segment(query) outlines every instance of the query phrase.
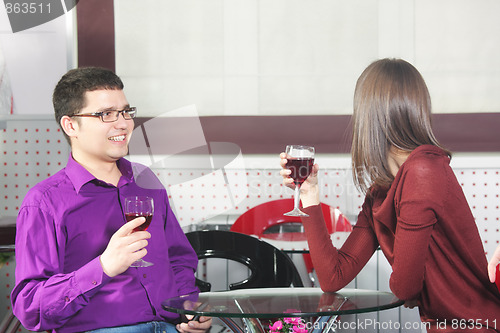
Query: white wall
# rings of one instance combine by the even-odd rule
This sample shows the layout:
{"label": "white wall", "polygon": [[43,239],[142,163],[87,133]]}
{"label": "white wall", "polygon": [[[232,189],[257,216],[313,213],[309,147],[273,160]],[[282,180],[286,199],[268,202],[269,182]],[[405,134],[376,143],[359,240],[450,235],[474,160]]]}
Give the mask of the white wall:
{"label": "white wall", "polygon": [[[500,22],[495,16],[500,10],[500,2],[493,0],[318,0],[310,1],[288,0],[144,0],[139,2],[131,0],[115,0],[116,50],[117,72],[124,78],[129,99],[141,109],[141,115],[149,116],[195,103],[201,115],[277,115],[300,114],[350,114],[355,80],[370,62],[380,57],[401,57],[416,65],[428,83],[436,113],[459,112],[500,112],[500,99],[495,97],[500,88]],[[75,10],[48,23],[17,33],[12,33],[4,6],[0,6],[0,43],[15,102],[15,114],[52,114],[50,98],[53,87],[61,75],[75,64]]]}
{"label": "white wall", "polygon": [[500,112],[500,100],[496,97],[500,87],[500,20],[496,17],[500,9],[500,2],[493,0],[319,0],[310,1],[289,0],[142,0],[115,0],[116,26],[116,65],[118,73],[124,77],[130,99],[140,107],[141,114],[153,115],[195,103],[201,115],[253,115],[350,114],[355,81],[363,69],[375,59],[385,57],[401,57],[413,63],[422,73],[430,88],[435,112]]}

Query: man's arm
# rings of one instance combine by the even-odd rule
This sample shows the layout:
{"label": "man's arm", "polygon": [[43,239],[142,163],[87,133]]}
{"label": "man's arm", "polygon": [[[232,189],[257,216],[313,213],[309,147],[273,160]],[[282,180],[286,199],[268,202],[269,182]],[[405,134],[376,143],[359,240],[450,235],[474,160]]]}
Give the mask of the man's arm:
{"label": "man's arm", "polygon": [[[59,239],[61,232],[57,231],[54,225],[52,216],[37,207],[22,207],[17,220],[16,245],[16,284],[12,292],[13,311],[25,328],[32,330],[48,330],[62,326],[79,311],[88,304],[92,296],[98,292],[111,279],[111,275],[115,274],[129,263],[133,262],[139,254],[132,253],[138,247],[133,245],[135,238],[142,238],[135,232],[132,237],[127,230],[131,230],[142,223],[142,219],[136,219],[126,224],[116,232],[102,256],[95,258],[77,270],[69,273],[63,273],[62,268],[65,252],[64,241]],[[119,251],[121,246],[126,247],[131,254],[123,256],[123,251]],[[148,238],[149,233],[145,232],[142,236]],[[112,261],[112,265],[107,264],[108,258]],[[104,265],[100,259],[104,256]],[[105,270],[110,274],[106,275]]]}
{"label": "man's arm", "polygon": [[[16,236],[16,284],[12,292],[12,301],[14,314],[19,318],[25,328],[32,330],[46,330],[62,326],[69,318],[87,304],[89,299],[106,280],[98,258],[90,262],[74,272],[63,274],[61,268],[65,251],[64,245],[58,242],[53,218],[51,214],[32,206],[23,206],[18,214]],[[95,284],[90,283],[95,280]]]}

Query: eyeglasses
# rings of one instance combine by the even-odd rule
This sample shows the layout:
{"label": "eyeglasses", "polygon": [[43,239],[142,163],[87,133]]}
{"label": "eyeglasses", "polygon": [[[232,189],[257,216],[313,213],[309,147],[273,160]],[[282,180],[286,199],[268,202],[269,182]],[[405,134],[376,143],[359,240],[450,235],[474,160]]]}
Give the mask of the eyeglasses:
{"label": "eyeglasses", "polygon": [[69,117],[100,117],[103,122],[114,122],[118,120],[120,114],[122,114],[125,120],[130,120],[136,117],[137,109],[136,107],[130,107],[123,110],[110,110],[99,112],[79,114],[73,115]]}

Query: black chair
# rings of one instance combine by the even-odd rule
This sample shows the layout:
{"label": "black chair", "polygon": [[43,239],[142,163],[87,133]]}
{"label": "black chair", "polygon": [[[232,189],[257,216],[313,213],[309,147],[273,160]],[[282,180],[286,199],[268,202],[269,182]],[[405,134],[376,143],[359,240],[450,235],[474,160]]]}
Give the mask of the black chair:
{"label": "black chair", "polygon": [[[284,287],[294,286],[295,287],[304,287],[300,276],[293,262],[285,253],[268,243],[251,236],[235,232],[216,230],[204,230],[185,233],[187,237],[197,254],[199,259],[218,258],[230,260],[238,262],[248,267],[251,271],[250,276],[242,281],[229,284],[229,290],[249,288]],[[210,283],[197,279],[196,282],[201,291],[210,291],[211,287]]]}
{"label": "black chair", "polygon": [[0,332],[3,333],[9,332],[13,333],[17,331],[20,328],[21,324],[19,320],[15,317],[11,309],[7,313],[0,324]]}
{"label": "black chair", "polygon": [[[0,233],[0,253],[10,253],[14,256],[15,246],[15,236],[16,232],[15,217],[0,217],[1,222]],[[21,324],[19,320],[15,316],[10,308],[0,323],[0,333],[11,332],[16,332],[20,328]]]}

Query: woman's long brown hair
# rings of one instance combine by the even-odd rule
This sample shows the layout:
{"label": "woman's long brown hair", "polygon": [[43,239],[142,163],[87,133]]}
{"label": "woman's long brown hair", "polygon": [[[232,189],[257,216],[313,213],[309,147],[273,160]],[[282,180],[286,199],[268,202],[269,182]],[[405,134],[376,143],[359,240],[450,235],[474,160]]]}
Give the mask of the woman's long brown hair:
{"label": "woman's long brown hair", "polygon": [[394,178],[388,167],[388,156],[391,146],[401,150],[410,152],[421,145],[428,144],[441,147],[433,134],[431,126],[431,101],[428,89],[421,75],[413,65],[401,59],[384,59],[373,62],[365,69],[357,81],[354,98],[352,157],[353,177],[355,185],[365,194],[371,186],[389,187]]}

